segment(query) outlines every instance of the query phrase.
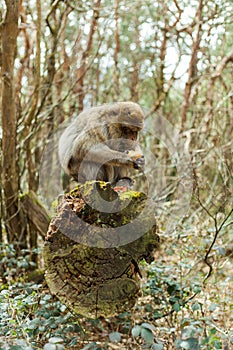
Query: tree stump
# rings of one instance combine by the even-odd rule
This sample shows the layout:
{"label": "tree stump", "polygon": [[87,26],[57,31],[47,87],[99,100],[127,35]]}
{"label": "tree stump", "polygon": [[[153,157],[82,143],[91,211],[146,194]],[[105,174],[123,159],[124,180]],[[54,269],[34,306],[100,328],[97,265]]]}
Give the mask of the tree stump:
{"label": "tree stump", "polygon": [[108,317],[125,311],[133,307],[140,293],[140,275],[139,262],[144,259],[148,262],[153,261],[153,251],[158,247],[159,237],[156,233],[156,226],[153,202],[143,193],[132,191],[116,192],[109,183],[95,181],[80,185],[68,194],[64,195],[58,207],[56,216],[51,221],[47,234],[44,249],[44,253],[46,272],[46,280],[52,294],[54,294],[75,313],[92,318],[96,318],[100,316]]}

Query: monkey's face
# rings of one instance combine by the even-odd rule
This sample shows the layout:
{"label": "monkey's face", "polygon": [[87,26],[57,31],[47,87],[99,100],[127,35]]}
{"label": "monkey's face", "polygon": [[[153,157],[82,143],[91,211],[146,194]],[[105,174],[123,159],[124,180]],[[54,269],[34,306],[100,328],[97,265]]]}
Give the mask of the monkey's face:
{"label": "monkey's face", "polygon": [[[110,148],[123,152],[127,150],[131,150],[135,149],[137,143],[138,133],[143,129],[144,116],[143,112],[139,105],[133,102],[119,102],[112,106],[109,114],[111,121],[108,127],[108,138],[115,141],[110,141]],[[116,138],[118,141],[116,142]]]}
{"label": "monkey's face", "polygon": [[131,125],[127,125],[123,124],[124,125],[120,125],[121,131],[121,135],[119,141],[119,146],[118,150],[122,152],[124,152],[128,150],[134,150],[137,146],[138,133],[140,130],[139,128]]}
{"label": "monkey's face", "polygon": [[133,141],[137,141],[138,137],[138,133],[139,129],[137,127],[133,126],[127,126],[123,125],[122,128],[122,137],[126,139],[132,140]]}

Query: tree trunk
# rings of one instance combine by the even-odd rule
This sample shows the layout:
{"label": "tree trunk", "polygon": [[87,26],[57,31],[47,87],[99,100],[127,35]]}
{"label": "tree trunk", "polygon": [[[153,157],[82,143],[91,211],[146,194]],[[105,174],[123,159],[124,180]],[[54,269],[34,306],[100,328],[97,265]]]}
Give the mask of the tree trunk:
{"label": "tree trunk", "polygon": [[153,259],[153,251],[158,247],[159,238],[156,232],[156,225],[154,215],[154,206],[144,193],[132,191],[118,193],[106,182],[89,182],[78,187],[65,196],[59,205],[57,215],[51,222],[47,235],[44,250],[46,273],[46,279],[52,294],[54,294],[74,312],[88,317],[111,316],[117,313],[123,312],[133,307],[140,292],[140,281],[141,273],[138,264],[143,259],[150,263]]}
{"label": "tree trunk", "polygon": [[18,245],[25,246],[25,238],[23,234],[23,227],[19,209],[18,201],[19,185],[18,176],[19,172],[17,168],[16,135],[17,122],[15,100],[14,77],[14,64],[16,49],[18,30],[19,6],[19,1],[5,0],[6,6],[7,7],[5,19],[2,26],[2,183],[4,191],[5,213],[4,218],[9,242],[14,242]]}
{"label": "tree trunk", "polygon": [[85,76],[88,69],[88,66],[87,62],[89,57],[90,56],[93,42],[93,38],[97,28],[97,22],[99,18],[100,12],[101,0],[97,0],[94,4],[93,9],[93,14],[89,33],[88,35],[86,47],[82,54],[81,63],[80,67],[77,73],[77,81],[78,105],[78,113],[82,112],[84,108],[84,97],[85,99],[84,82]]}
{"label": "tree trunk", "polygon": [[[41,235],[44,240],[45,236],[45,232],[47,231],[49,224],[49,216],[42,204],[41,205],[36,195],[33,191],[29,191],[29,193],[24,194],[20,199],[20,203],[22,210],[30,225],[31,229],[33,229],[33,231],[37,232]],[[31,248],[36,248],[35,246],[33,247],[31,245]]]}

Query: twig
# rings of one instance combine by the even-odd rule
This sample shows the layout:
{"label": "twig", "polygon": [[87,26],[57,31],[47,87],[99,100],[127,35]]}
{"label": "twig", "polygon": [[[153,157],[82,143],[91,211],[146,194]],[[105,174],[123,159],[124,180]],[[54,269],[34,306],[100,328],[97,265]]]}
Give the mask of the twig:
{"label": "twig", "polygon": [[210,276],[211,276],[213,268],[210,262],[208,261],[209,255],[216,241],[219,234],[225,223],[231,215],[233,213],[233,209],[231,209],[231,210],[222,222],[218,228],[217,219],[217,215],[215,215],[214,220],[215,230],[215,234],[213,239],[206,253],[204,258],[204,262],[208,265],[209,269],[209,271],[205,278],[203,283],[205,284],[205,283]]}
{"label": "twig", "polygon": [[[196,297],[196,295],[197,295],[201,292],[197,291],[199,292],[196,292],[192,295],[186,300],[184,302],[182,306],[183,307]],[[173,309],[164,314],[156,318],[156,320],[172,315],[176,310]]]}

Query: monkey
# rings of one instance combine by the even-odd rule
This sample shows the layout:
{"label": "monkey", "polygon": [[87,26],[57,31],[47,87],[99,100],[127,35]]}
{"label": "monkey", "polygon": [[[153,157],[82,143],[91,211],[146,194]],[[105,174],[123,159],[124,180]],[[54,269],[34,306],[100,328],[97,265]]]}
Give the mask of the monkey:
{"label": "monkey", "polygon": [[[70,175],[76,181],[80,183],[84,183],[89,180],[104,181],[114,184],[121,179],[127,177],[127,169],[142,169],[145,163],[144,157],[140,148],[137,142],[138,134],[143,129],[144,118],[144,114],[140,106],[133,102],[115,102],[115,103],[89,108],[80,113],[70,125],[64,131],[59,140],[58,152],[61,165],[66,174]],[[133,151],[134,157],[130,155]]]}

